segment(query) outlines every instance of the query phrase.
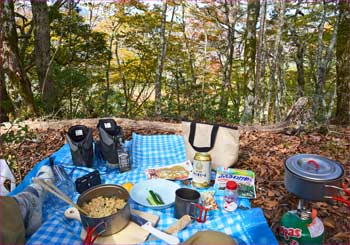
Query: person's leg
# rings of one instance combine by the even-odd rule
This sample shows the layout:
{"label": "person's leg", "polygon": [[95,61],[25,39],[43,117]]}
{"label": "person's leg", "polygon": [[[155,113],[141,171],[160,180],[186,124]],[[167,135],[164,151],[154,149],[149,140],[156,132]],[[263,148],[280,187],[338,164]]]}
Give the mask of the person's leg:
{"label": "person's leg", "polygon": [[[46,194],[46,190],[36,183],[33,183],[27,187],[24,191],[14,196],[14,197],[17,202],[19,206],[20,211],[23,218],[26,231],[26,237],[32,234],[40,227],[42,219],[42,207],[44,199]],[[45,165],[39,169],[38,174],[37,172],[36,178],[41,178],[47,180],[51,180],[54,184],[55,180],[54,175],[50,166]]]}
{"label": "person's leg", "polygon": [[25,243],[25,229],[24,224],[20,210],[18,205],[14,198],[9,196],[0,196],[0,215],[1,219],[0,228],[0,244],[5,245],[9,244],[10,245],[17,244],[17,245]]}

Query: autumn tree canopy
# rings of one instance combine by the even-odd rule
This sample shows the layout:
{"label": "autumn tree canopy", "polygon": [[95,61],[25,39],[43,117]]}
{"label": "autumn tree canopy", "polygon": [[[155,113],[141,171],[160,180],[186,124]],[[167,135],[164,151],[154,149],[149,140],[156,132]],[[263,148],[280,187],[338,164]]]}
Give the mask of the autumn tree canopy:
{"label": "autumn tree canopy", "polygon": [[6,0],[1,2],[1,81],[1,121],[41,116],[60,118],[94,117],[111,116],[138,118],[155,116],[248,124],[253,123],[267,124],[281,121],[286,115],[288,110],[299,97],[307,96],[311,102],[309,106],[316,121],[322,123],[331,121],[342,124],[349,124],[350,117],[349,36],[350,31],[349,8],[347,1],[325,1],[313,3],[305,3],[301,1],[194,1],[165,1],[151,2],[134,0],[113,2],[93,1],[80,2],[59,0],[53,1],[20,1]]}

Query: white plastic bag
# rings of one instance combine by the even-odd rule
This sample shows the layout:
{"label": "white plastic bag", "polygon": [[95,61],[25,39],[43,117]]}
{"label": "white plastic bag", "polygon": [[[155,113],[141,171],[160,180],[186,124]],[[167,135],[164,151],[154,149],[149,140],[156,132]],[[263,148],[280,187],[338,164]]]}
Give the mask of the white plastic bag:
{"label": "white plastic bag", "polygon": [[[14,176],[8,165],[4,159],[0,159],[0,195],[3,196],[7,195],[9,192],[13,191],[16,187],[16,181]],[[4,185],[6,180],[8,180],[11,182],[10,189],[9,191]]]}

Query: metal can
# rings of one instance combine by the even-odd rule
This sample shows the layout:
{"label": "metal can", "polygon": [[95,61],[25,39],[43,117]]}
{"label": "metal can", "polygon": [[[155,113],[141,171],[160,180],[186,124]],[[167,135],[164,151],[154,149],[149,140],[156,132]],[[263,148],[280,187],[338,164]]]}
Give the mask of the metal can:
{"label": "metal can", "polygon": [[193,166],[192,181],[192,185],[195,187],[201,188],[205,188],[209,187],[211,179],[211,157],[209,153],[196,153],[193,160]]}

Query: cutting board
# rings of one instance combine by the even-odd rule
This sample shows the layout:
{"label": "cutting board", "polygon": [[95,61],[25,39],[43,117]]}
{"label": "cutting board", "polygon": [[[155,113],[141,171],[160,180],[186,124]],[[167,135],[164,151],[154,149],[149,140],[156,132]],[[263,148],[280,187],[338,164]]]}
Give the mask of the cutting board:
{"label": "cutting board", "polygon": [[[98,237],[94,243],[95,244],[137,244],[146,241],[150,233],[142,228],[134,222],[130,221],[128,225],[124,229],[119,232],[109,236]],[[140,216],[151,222],[154,227],[159,221],[159,216],[150,213],[146,213],[141,211],[131,209],[131,213],[132,213]],[[70,218],[80,221],[79,211],[74,208],[70,208],[65,211],[65,217]],[[83,241],[86,237],[86,233],[85,229],[82,229],[80,236]]]}

